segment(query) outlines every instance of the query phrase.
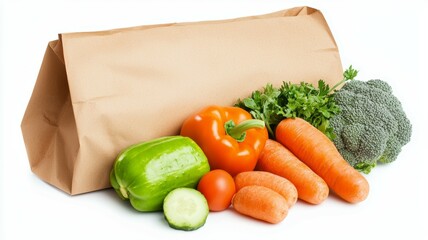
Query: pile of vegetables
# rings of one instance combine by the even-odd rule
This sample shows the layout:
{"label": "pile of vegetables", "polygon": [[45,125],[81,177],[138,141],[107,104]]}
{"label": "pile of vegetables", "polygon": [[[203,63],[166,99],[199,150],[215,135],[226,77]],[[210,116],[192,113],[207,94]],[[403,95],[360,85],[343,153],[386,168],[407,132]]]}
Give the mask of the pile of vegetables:
{"label": "pile of vegetables", "polygon": [[162,137],[128,147],[118,155],[110,174],[111,184],[121,199],[128,200],[135,209],[142,212],[163,211],[166,220],[172,228],[189,231],[203,227],[210,211],[224,211],[231,207],[238,213],[273,224],[281,222],[299,199],[314,205],[321,204],[333,192],[347,202],[358,203],[365,200],[369,193],[369,184],[361,172],[368,173],[379,162],[386,163],[394,161],[404,145],[410,141],[411,126],[397,98],[393,96],[391,88],[386,82],[379,80],[362,81],[354,80],[358,72],[351,67],[345,71],[343,80],[331,88],[320,79],[317,87],[307,83],[294,84],[285,83],[278,89],[269,84],[262,90],[256,90],[247,98],[238,101],[235,106],[208,106],[190,116],[183,122],[179,136]]}

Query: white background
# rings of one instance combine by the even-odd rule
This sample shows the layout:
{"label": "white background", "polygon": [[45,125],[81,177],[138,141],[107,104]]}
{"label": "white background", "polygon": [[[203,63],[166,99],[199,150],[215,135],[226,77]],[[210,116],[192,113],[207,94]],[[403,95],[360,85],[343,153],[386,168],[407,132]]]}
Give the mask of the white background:
{"label": "white background", "polygon": [[[0,56],[1,104],[0,215],[0,239],[170,239],[311,239],[390,239],[428,239],[428,196],[428,161],[426,153],[427,133],[427,80],[426,76],[427,62],[427,4],[420,1],[271,1],[136,1],[105,0],[101,1],[83,1],[10,0],[0,2]],[[389,82],[400,99],[413,125],[413,134],[411,142],[405,146],[397,161],[390,165],[377,167],[367,178],[372,189],[367,200],[357,205],[348,204],[331,195],[322,205],[312,206],[299,201],[284,221],[275,226],[243,217],[232,210],[210,214],[205,227],[193,232],[177,231],[169,228],[160,213],[139,213],[118,198],[111,189],[72,197],[43,182],[31,172],[20,130],[20,122],[31,94],[48,41],[56,39],[59,32],[91,31],[148,24],[222,19],[261,14],[302,5],[312,6],[322,11],[334,35],[340,51],[344,68],[351,65],[360,70],[359,79],[381,78]]]}

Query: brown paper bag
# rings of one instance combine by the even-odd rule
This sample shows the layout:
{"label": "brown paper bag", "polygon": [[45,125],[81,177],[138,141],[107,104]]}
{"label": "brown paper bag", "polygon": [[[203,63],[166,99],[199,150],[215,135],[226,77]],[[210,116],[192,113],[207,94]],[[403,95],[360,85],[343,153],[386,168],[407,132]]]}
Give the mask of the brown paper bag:
{"label": "brown paper bag", "polygon": [[284,81],[300,82],[304,81],[316,83],[320,78],[331,84],[342,78],[342,67],[336,43],[321,12],[308,7],[299,7],[263,15],[217,21],[155,25],[96,32],[60,34],[59,39],[48,44],[34,90],[22,121],[22,130],[32,171],[45,181],[70,194],[84,193],[109,187],[109,173],[116,156],[124,148],[132,144],[162,136],[178,134],[182,121],[192,113],[207,105],[233,105],[238,98],[242,98],[270,83],[278,86]]}

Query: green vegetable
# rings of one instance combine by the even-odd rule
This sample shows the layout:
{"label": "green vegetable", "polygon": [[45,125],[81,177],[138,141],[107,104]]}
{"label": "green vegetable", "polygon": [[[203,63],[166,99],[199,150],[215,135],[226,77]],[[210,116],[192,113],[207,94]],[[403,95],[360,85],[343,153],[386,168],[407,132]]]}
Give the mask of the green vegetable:
{"label": "green vegetable", "polygon": [[203,226],[205,223],[209,213],[209,209],[207,201],[202,193],[192,188],[177,188],[169,193],[166,197],[163,204],[164,215],[170,227],[176,229],[188,231],[197,229]]}
{"label": "green vegetable", "polygon": [[111,184],[119,196],[123,199],[129,199],[132,206],[139,211],[157,211],[162,210],[163,201],[166,195],[172,190],[181,187],[188,187],[195,188],[199,180],[205,173],[209,172],[210,168],[206,157],[200,148],[194,141],[187,137],[179,136],[169,136],[156,139],[131,146],[120,153],[115,162],[110,175],[110,180]]}
{"label": "green vegetable", "polygon": [[264,121],[269,133],[270,137],[274,139],[274,135],[275,129],[278,123],[285,118],[296,117],[303,118],[325,134],[331,139],[335,137],[332,129],[329,124],[329,119],[340,111],[339,107],[335,103],[331,93],[340,85],[344,82],[353,79],[358,73],[351,66],[343,73],[344,79],[331,88],[322,80],[317,81],[319,86],[315,87],[311,84],[302,82],[299,84],[295,84],[283,82],[281,88],[274,88],[271,84],[267,84],[263,91],[258,90],[253,92],[250,97],[238,101],[236,105],[250,112],[253,117]]}
{"label": "green vegetable", "polygon": [[341,109],[340,113],[336,114],[330,121],[330,125],[337,136],[334,140],[336,146],[342,155],[354,168],[365,173],[369,173],[378,163],[389,163],[395,161],[402,147],[410,141],[412,126],[404,111],[400,102],[393,94],[390,85],[384,81],[380,80],[361,81],[355,80],[346,83],[342,88],[334,93],[334,99],[336,103]]}

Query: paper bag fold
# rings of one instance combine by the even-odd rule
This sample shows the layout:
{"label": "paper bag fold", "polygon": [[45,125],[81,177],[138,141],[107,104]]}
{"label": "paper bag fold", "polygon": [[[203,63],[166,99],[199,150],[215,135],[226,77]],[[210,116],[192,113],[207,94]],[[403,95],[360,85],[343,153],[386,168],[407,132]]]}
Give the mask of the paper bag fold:
{"label": "paper bag fold", "polygon": [[331,84],[341,80],[342,68],[338,49],[332,34],[321,12],[310,7],[299,7],[263,15],[216,21],[154,25],[95,32],[61,34],[59,40],[49,42],[32,96],[22,122],[22,130],[32,171],[45,181],[70,194],[78,194],[110,187],[108,176],[114,159],[122,149],[132,144],[162,136],[178,134],[182,121],[192,113],[207,105],[233,105],[238,98],[242,98],[270,83],[279,86],[283,81],[316,83],[320,78]]}

